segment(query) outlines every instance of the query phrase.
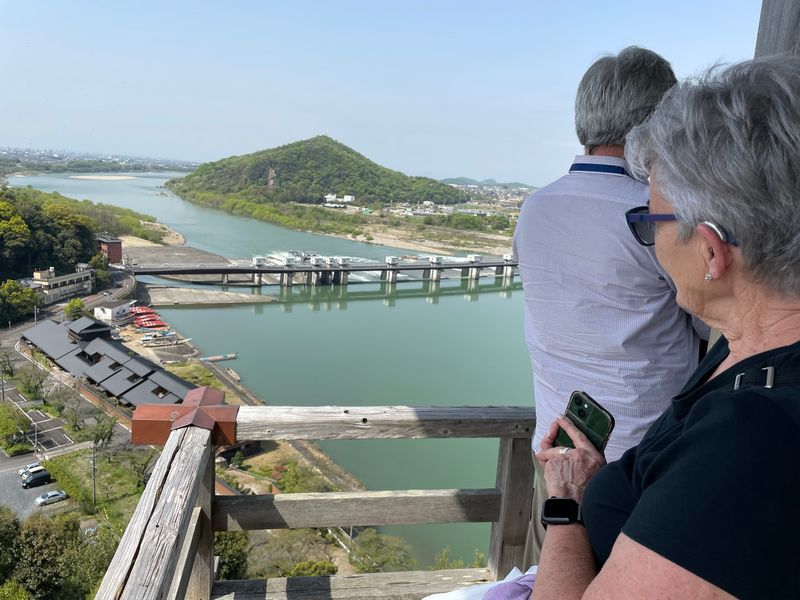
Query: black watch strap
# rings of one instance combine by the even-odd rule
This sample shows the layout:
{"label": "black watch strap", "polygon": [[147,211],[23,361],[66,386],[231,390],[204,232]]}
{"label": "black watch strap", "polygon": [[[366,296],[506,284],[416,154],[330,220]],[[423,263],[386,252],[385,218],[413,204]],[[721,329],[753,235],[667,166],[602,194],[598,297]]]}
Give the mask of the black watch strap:
{"label": "black watch strap", "polygon": [[574,500],[570,498],[549,497],[543,504],[540,517],[541,521],[545,528],[549,525],[583,524],[581,509],[580,505]]}

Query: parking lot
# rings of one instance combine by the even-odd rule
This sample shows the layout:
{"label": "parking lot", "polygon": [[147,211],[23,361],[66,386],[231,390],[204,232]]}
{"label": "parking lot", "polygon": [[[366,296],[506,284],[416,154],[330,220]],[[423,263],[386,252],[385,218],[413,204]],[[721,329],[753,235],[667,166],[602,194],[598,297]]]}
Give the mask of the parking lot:
{"label": "parking lot", "polygon": [[71,499],[42,507],[36,507],[34,501],[36,497],[49,490],[60,489],[58,483],[54,481],[48,484],[27,489],[22,488],[19,484],[20,480],[18,469],[27,464],[36,461],[36,457],[30,453],[21,456],[7,459],[0,454],[0,504],[7,506],[16,513],[21,521],[34,512],[41,512],[45,514],[50,514],[68,509],[71,504]]}

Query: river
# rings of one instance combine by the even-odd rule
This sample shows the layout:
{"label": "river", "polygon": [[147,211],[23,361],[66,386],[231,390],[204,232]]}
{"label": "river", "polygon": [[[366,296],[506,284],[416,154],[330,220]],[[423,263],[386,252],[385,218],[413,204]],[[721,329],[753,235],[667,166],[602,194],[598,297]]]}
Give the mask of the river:
{"label": "river", "polygon": [[[173,307],[158,311],[205,354],[240,353],[234,367],[247,387],[271,405],[531,405],[533,396],[530,364],[522,333],[523,294],[518,284],[505,291],[483,283],[481,293],[468,292],[459,281],[442,282],[442,293],[383,298],[377,284],[354,285],[346,290],[294,288],[283,303],[207,308]],[[135,179],[115,180],[71,179],[67,173],[9,178],[9,183],[120,206],[151,215],[184,235],[189,245],[231,258],[244,258],[292,249],[312,250],[325,255],[342,255],[381,259],[388,254],[409,254],[414,252],[289,230],[187,203],[161,187],[171,175],[132,173]],[[498,442],[494,440],[373,440],[320,442],[335,461],[362,480],[369,489],[477,488],[494,486]],[[475,550],[487,553],[489,524],[442,524],[381,528],[386,533],[400,535],[410,543],[419,569],[432,565],[434,554],[449,545],[451,558],[462,558],[469,564]],[[425,289],[419,282],[398,284],[398,290]],[[263,292],[278,294],[278,288],[267,288]]]}

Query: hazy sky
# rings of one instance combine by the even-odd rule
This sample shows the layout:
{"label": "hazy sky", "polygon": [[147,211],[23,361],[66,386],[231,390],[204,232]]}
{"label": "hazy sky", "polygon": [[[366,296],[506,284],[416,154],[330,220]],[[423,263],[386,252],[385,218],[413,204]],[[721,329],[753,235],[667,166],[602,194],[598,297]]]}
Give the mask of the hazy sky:
{"label": "hazy sky", "polygon": [[206,161],[280,145],[320,134],[328,134],[380,164],[414,175],[512,180],[541,185],[561,175],[579,149],[573,129],[573,92],[583,72],[596,57],[635,44],[651,48],[671,61],[679,77],[689,76],[718,61],[728,62],[752,58],[760,9],[760,0],[674,0],[667,2],[574,0],[566,1],[374,0],[157,2],[0,0],[0,146],[65,149]]}

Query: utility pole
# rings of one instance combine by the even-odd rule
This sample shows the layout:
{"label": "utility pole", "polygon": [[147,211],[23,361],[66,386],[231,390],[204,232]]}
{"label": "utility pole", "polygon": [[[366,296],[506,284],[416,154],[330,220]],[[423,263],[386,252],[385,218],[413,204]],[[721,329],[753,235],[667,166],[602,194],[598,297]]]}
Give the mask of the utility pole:
{"label": "utility pole", "polygon": [[95,454],[96,442],[93,442],[92,447],[92,463],[93,485],[93,505],[96,506],[96,458]]}

